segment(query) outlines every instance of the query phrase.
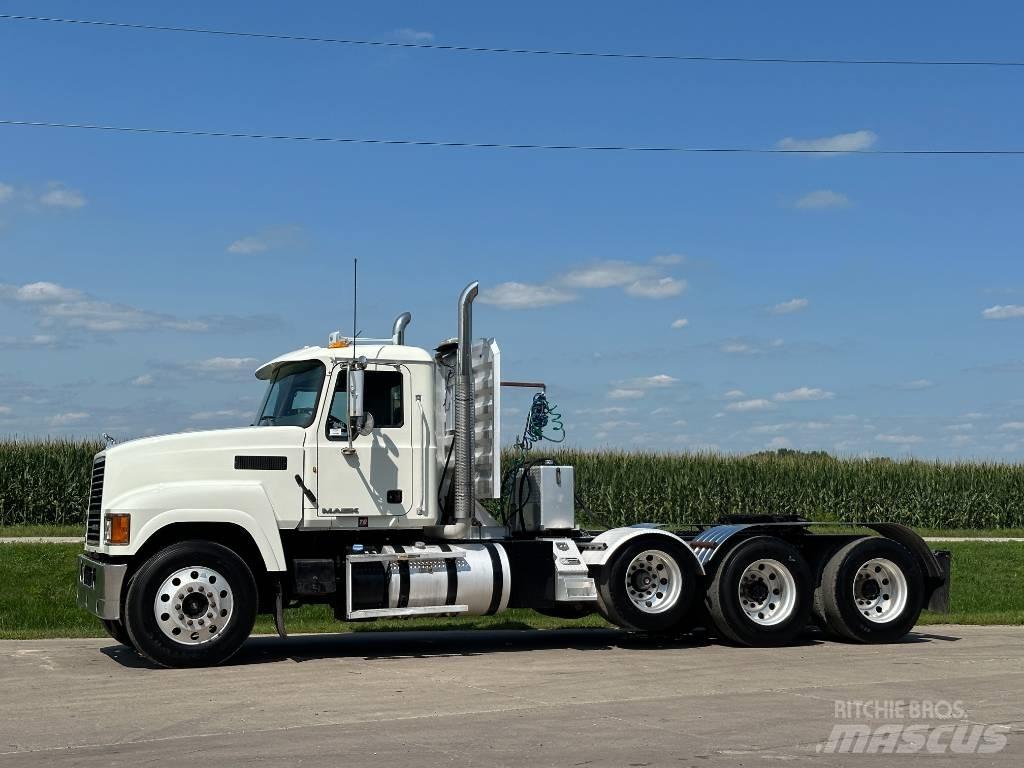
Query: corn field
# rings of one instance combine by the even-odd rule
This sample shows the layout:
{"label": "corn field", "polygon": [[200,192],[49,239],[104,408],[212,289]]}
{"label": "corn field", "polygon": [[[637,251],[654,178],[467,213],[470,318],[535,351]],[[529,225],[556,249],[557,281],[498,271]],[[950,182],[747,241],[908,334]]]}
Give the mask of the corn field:
{"label": "corn field", "polygon": [[[655,521],[672,527],[711,522],[728,513],[794,514],[821,521],[887,520],[927,528],[1024,528],[1024,465],[989,463],[948,463],[875,459],[837,459],[823,455],[759,455],[744,457],[709,454],[661,454],[563,451],[549,454],[559,462],[575,466],[577,491],[588,512],[581,512],[582,525],[597,527]],[[103,446],[95,441],[54,440],[42,442],[16,441],[0,442],[0,525],[35,524],[78,524],[84,522],[92,457]]]}
{"label": "corn field", "polygon": [[93,455],[104,447],[101,442],[87,440],[66,440],[52,439],[43,441],[0,441],[0,525],[42,524],[83,525],[88,502]]}

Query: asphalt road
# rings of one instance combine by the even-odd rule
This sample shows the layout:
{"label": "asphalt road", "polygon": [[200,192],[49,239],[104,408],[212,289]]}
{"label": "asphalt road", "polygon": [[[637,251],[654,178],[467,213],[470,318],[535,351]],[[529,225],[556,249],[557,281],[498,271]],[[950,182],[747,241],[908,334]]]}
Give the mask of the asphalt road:
{"label": "asphalt road", "polygon": [[[0,641],[0,766],[264,765],[339,766],[660,766],[771,765],[771,759],[810,765],[1021,765],[1024,760],[1024,628],[935,626],[893,646],[852,646],[813,639],[786,649],[742,649],[700,642],[661,645],[615,631],[374,633],[251,640],[230,666],[204,670],[154,669],[127,649],[99,640]],[[835,724],[922,728],[936,746],[889,756],[841,754],[842,742],[829,744]],[[952,752],[953,726],[1000,725],[1006,746],[991,754],[966,753]],[[858,713],[849,702],[873,702],[882,709]]]}

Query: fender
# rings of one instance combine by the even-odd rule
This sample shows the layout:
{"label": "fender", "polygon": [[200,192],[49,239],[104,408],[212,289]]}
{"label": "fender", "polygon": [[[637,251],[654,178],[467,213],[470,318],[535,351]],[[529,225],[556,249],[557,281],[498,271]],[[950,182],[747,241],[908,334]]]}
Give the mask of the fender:
{"label": "fender", "polygon": [[691,556],[699,574],[704,575],[704,567],[688,542],[671,532],[655,528],[645,527],[623,527],[607,530],[596,537],[590,542],[579,545],[582,559],[588,566],[603,566],[608,562],[614,553],[627,543],[639,536],[645,536],[652,535],[670,538],[683,547]]}
{"label": "fender", "polygon": [[135,489],[112,500],[103,512],[126,512],[132,515],[131,539],[129,545],[108,547],[110,554],[120,556],[134,555],[153,534],[168,525],[176,523],[203,523],[218,522],[235,524],[248,532],[259,551],[268,571],[286,571],[286,563],[276,516],[266,491],[260,483],[251,481],[227,482],[201,482],[162,483]]}

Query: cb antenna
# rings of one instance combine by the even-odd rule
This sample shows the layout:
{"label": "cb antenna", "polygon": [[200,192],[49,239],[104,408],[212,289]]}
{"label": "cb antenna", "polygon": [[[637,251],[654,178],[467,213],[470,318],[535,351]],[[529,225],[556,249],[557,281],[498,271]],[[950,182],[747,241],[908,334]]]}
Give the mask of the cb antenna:
{"label": "cb antenna", "polygon": [[353,315],[352,338],[352,353],[353,367],[356,361],[356,354],[357,318],[357,302],[358,280],[358,258],[353,258]]}

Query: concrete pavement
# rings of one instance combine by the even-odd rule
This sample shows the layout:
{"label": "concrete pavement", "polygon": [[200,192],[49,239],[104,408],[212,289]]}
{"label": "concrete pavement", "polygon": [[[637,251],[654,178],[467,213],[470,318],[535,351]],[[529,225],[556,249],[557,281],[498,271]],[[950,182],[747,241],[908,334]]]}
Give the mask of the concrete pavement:
{"label": "concrete pavement", "polygon": [[[852,646],[810,638],[802,645],[781,649],[742,649],[695,641],[664,645],[611,630],[380,633],[252,639],[228,667],[202,670],[156,670],[130,651],[103,639],[0,641],[0,766],[127,766],[181,764],[222,767],[242,764],[323,766],[526,765],[534,766],[763,765],[774,759],[813,765],[1020,765],[1024,757],[1024,627],[926,626],[898,646]],[[935,741],[941,752],[870,756],[829,752],[828,742],[836,723],[919,725],[929,728],[948,723],[1005,725],[1005,748],[992,754],[953,754],[948,732]],[[883,718],[836,719],[837,701],[904,702],[907,709],[883,711]],[[909,710],[913,701],[943,713],[941,702],[959,703],[965,711],[951,721]]]}

